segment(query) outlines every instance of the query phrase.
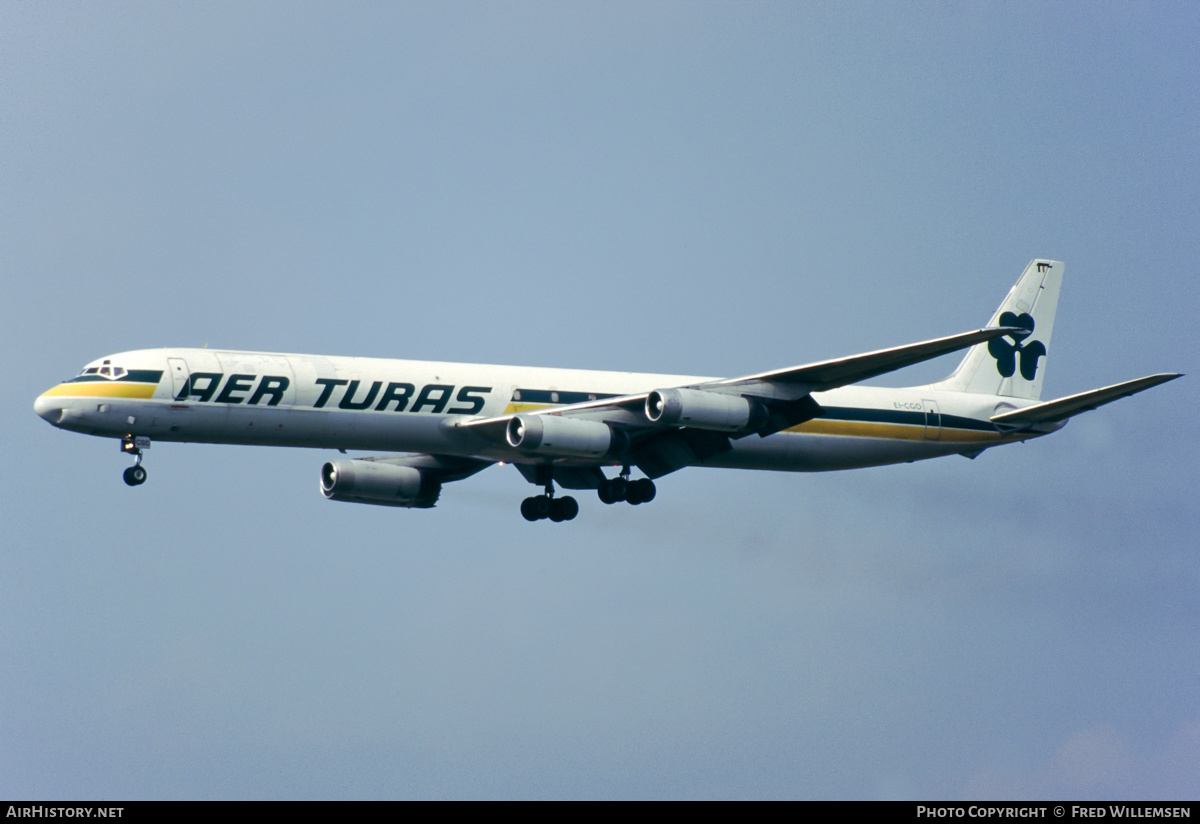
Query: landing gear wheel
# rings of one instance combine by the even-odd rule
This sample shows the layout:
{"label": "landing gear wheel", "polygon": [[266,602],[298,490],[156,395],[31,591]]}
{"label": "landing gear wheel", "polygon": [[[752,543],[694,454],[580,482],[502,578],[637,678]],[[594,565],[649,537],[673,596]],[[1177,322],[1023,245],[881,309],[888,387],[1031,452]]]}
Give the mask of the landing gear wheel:
{"label": "landing gear wheel", "polygon": [[[522,516],[530,522],[549,518],[554,519],[554,513],[559,511],[556,505],[560,502],[545,495],[531,496],[523,500],[520,508]],[[565,520],[569,518],[561,518]]]}
{"label": "landing gear wheel", "polygon": [[555,522],[569,521],[573,519],[577,516],[579,509],[577,501],[573,497],[567,496],[551,500],[550,519]]}
{"label": "landing gear wheel", "polygon": [[528,497],[522,501],[520,509],[522,515],[526,520],[531,522],[539,520],[543,517],[539,514],[537,499],[536,497]]}
{"label": "landing gear wheel", "polygon": [[123,479],[128,486],[138,486],[145,482],[147,477],[147,472],[141,465],[143,458],[143,450],[150,448],[150,437],[132,435],[128,434],[122,437],[120,447],[122,452],[134,456],[134,464],[123,472]]}
{"label": "landing gear wheel", "polygon": [[598,496],[603,503],[607,504],[611,504],[626,500],[627,492],[629,485],[625,478],[619,477],[604,480],[598,487]]}
{"label": "landing gear wheel", "polygon": [[579,509],[578,502],[572,496],[567,496],[561,499],[564,513],[564,520],[572,520],[578,515]]}
{"label": "landing gear wheel", "polygon": [[654,482],[647,478],[631,481],[622,475],[601,482],[597,490],[599,498],[603,503],[608,504],[625,501],[632,505],[636,505],[652,501],[656,495],[656,488]]}
{"label": "landing gear wheel", "polygon": [[652,480],[648,479],[638,479],[640,480],[629,482],[626,499],[631,505],[636,505],[652,501],[656,495],[656,488]]}
{"label": "landing gear wheel", "polygon": [[555,522],[569,521],[577,516],[579,509],[577,501],[569,496],[554,499],[553,468],[547,464],[536,467],[536,482],[544,486],[545,494],[524,498],[520,508],[522,516],[530,522],[549,518]]}
{"label": "landing gear wheel", "polygon": [[612,496],[615,502],[626,501],[628,489],[628,480],[623,477],[618,477],[610,480],[610,487]]}
{"label": "landing gear wheel", "polygon": [[607,479],[600,483],[597,489],[598,496],[601,502],[607,505],[610,505],[617,502],[613,496],[610,483]]}

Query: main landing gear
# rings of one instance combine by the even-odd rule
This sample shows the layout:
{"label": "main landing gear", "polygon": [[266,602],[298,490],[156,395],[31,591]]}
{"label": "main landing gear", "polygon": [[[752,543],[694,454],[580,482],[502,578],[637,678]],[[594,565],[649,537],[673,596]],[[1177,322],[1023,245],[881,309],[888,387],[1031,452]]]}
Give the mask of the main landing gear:
{"label": "main landing gear", "polygon": [[134,465],[126,469],[123,474],[123,479],[128,486],[137,486],[143,484],[147,478],[147,471],[141,464],[143,457],[143,450],[150,448],[150,441],[149,437],[126,435],[121,442],[121,451],[134,456],[135,461]]}
{"label": "main landing gear", "polygon": [[555,498],[551,466],[544,465],[537,468],[538,482],[545,486],[545,494],[526,498],[522,503],[520,508],[522,516],[530,522],[548,518],[555,523],[574,519],[579,511],[578,503],[573,497],[567,496]]}
{"label": "main landing gear", "polygon": [[525,498],[521,505],[521,514],[529,521],[535,521],[547,518],[555,522],[560,522],[574,519],[578,514],[579,506],[576,500],[570,496],[566,496],[559,498],[553,498],[547,494]]}
{"label": "main landing gear", "polygon": [[[569,496],[554,498],[553,472],[551,465],[537,466],[535,482],[544,486],[545,494],[528,497],[521,504],[521,514],[529,522],[546,519],[556,522],[573,520],[580,510],[577,501]],[[602,480],[597,489],[600,500],[607,505],[622,501],[635,505],[652,501],[656,495],[655,483],[647,478],[630,481],[630,466],[625,466],[617,477]]]}
{"label": "main landing gear", "polygon": [[598,488],[598,496],[603,503],[610,504],[624,501],[632,505],[636,505],[652,501],[656,495],[656,487],[652,480],[646,478],[633,481],[629,480],[630,466],[624,466],[620,474],[616,477],[604,480]]}

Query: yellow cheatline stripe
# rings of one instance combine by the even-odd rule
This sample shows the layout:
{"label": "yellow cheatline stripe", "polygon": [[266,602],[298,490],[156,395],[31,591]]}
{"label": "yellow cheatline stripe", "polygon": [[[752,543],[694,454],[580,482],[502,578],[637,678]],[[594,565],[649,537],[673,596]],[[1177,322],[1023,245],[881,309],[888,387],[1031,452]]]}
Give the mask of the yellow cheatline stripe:
{"label": "yellow cheatline stripe", "polygon": [[502,414],[514,414],[522,412],[540,410],[554,405],[551,404],[520,403],[510,403],[506,408]]}
{"label": "yellow cheatline stripe", "polygon": [[806,434],[814,434],[895,439],[924,440],[924,427],[850,421],[821,420],[814,419],[790,428],[785,431]]}
{"label": "yellow cheatline stripe", "polygon": [[[815,419],[785,430],[794,433],[912,440],[925,441],[925,427],[850,421],[839,421]],[[946,428],[941,428],[938,439],[929,439],[933,441],[941,440],[953,442],[997,440],[1001,437],[999,433],[992,433]]]}
{"label": "yellow cheatline stripe", "polygon": [[69,397],[108,397],[146,399],[152,398],[157,387],[157,384],[138,384],[125,382],[103,383],[64,383],[45,392],[42,397],[64,396]]}
{"label": "yellow cheatline stripe", "polygon": [[1004,439],[1005,436],[998,432],[993,433],[970,430],[964,430],[949,428],[942,428],[941,433],[940,440],[959,442],[974,441],[995,441]]}

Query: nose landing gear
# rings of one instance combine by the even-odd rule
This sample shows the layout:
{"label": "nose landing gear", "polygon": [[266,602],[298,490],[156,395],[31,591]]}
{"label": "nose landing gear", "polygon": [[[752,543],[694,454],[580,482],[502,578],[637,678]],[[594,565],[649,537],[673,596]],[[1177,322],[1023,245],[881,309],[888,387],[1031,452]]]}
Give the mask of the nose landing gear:
{"label": "nose landing gear", "polygon": [[126,435],[121,439],[121,451],[134,456],[135,464],[124,471],[123,478],[126,484],[130,486],[137,486],[143,484],[147,478],[147,471],[141,464],[143,457],[143,449],[150,449],[150,438],[142,436]]}

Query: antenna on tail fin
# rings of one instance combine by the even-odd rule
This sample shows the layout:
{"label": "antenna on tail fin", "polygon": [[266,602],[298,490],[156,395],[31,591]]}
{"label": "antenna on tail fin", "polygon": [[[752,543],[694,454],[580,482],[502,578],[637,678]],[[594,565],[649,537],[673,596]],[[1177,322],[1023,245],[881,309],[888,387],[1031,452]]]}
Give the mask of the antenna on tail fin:
{"label": "antenna on tail fin", "polygon": [[1031,261],[988,323],[988,327],[1017,327],[1028,331],[1012,333],[972,347],[954,372],[944,380],[934,385],[942,389],[1036,400],[1040,398],[1056,308],[1065,264],[1059,261],[1036,259]]}

